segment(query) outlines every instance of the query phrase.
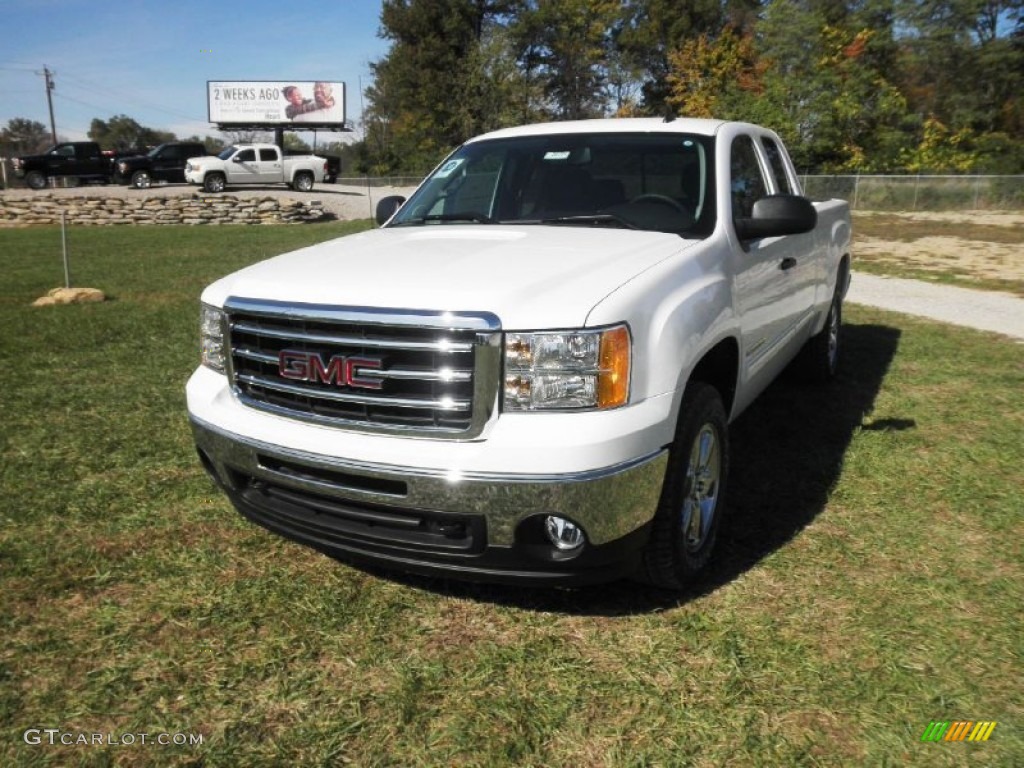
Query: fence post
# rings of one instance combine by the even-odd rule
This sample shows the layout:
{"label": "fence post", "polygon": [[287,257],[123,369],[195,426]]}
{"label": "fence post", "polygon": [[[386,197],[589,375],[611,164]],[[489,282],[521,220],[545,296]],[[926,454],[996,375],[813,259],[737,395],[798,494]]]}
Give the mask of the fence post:
{"label": "fence post", "polygon": [[979,207],[979,202],[980,188],[981,176],[977,175],[975,177],[975,185],[974,204],[973,209],[978,211]]}
{"label": "fence post", "polygon": [[858,207],[859,189],[860,173],[858,169],[854,182],[854,190],[853,201],[852,205],[851,210],[856,211]]}

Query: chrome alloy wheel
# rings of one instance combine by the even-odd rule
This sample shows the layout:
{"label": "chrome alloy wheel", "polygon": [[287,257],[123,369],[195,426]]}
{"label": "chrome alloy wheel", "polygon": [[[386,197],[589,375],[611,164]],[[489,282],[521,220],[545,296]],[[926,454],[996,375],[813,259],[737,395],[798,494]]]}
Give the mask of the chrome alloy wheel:
{"label": "chrome alloy wheel", "polygon": [[686,481],[686,489],[681,512],[681,527],[688,552],[697,552],[704,544],[711,530],[718,502],[722,467],[721,442],[713,425],[705,423],[697,434],[690,452]]}

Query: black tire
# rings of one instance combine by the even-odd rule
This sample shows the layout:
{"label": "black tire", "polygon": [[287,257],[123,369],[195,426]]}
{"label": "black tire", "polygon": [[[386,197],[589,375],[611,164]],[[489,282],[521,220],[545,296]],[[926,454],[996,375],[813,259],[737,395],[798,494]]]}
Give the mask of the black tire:
{"label": "black tire", "polygon": [[312,190],[314,185],[315,180],[313,174],[306,172],[300,172],[295,175],[293,183],[293,188],[298,191],[303,192],[308,192]]}
{"label": "black tire", "polygon": [[725,510],[725,497],[729,467],[729,453],[727,417],[720,395],[714,387],[700,381],[689,384],[684,395],[674,440],[671,448],[661,497],[643,557],[643,579],[657,586],[672,589],[682,589],[710,560]]}
{"label": "black tire", "polygon": [[220,173],[210,173],[205,176],[203,184],[203,187],[206,192],[213,193],[218,193],[223,192],[226,186],[226,179],[224,175]]}
{"label": "black tire", "polygon": [[800,372],[809,382],[817,384],[827,384],[836,377],[841,358],[842,344],[842,276],[841,274],[823,329],[817,334],[807,341],[798,358]]}
{"label": "black tire", "polygon": [[25,183],[30,189],[38,191],[44,189],[47,184],[47,179],[43,174],[37,171],[30,171],[25,177]]}
{"label": "black tire", "polygon": [[132,174],[131,181],[131,186],[136,189],[149,189],[152,185],[152,178],[150,172],[146,170],[138,170]]}

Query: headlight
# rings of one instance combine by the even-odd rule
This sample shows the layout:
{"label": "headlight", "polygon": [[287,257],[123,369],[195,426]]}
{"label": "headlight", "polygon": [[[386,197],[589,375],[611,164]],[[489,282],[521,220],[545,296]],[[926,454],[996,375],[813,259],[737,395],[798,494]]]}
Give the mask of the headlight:
{"label": "headlight", "polygon": [[631,343],[628,329],[624,324],[612,328],[596,331],[566,331],[535,333],[508,333],[505,338],[504,401],[506,411],[613,408],[628,403],[630,373]]}
{"label": "headlight", "polygon": [[217,372],[224,373],[226,369],[225,336],[226,316],[224,312],[216,308],[204,304],[201,305],[200,332],[201,363]]}
{"label": "headlight", "polygon": [[118,165],[119,172],[123,174],[127,172],[128,168],[128,167],[127,163],[123,162],[119,162]]}

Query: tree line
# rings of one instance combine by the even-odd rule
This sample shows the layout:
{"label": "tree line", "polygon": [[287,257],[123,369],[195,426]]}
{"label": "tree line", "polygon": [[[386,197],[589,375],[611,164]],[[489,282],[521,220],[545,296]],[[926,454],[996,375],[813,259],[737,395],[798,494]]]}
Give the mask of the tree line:
{"label": "tree line", "polygon": [[773,127],[786,141],[800,170],[845,173],[957,172],[1024,173],[1024,0],[383,0],[380,35],[391,43],[386,56],[371,64],[373,83],[365,92],[364,139],[357,147],[360,171],[380,175],[424,172],[467,138],[492,129],[529,122],[612,116],[660,116],[665,114],[745,120]]}

